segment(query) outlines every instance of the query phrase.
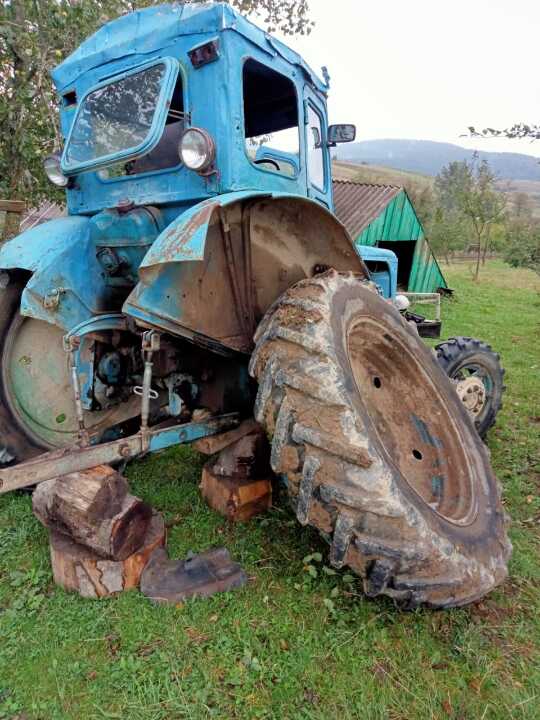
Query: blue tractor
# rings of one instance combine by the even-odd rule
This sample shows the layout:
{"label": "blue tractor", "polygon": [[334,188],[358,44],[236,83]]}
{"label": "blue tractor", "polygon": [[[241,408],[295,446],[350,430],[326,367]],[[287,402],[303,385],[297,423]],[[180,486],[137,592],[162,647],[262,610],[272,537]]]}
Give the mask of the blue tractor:
{"label": "blue tractor", "polygon": [[384,594],[411,606],[455,607],[480,597],[504,580],[510,551],[499,487],[471,418],[433,354],[395,305],[395,268],[373,277],[333,211],[330,147],[355,139],[355,126],[327,124],[328,76],[323,82],[296,53],[222,3],[161,5],[136,12],[106,24],[52,72],[60,101],[63,153],[46,159],[48,178],[66,190],[68,215],[21,234],[0,249],[0,456],[0,493],[103,463],[114,463],[227,431],[253,415],[269,437],[272,469],[284,484],[299,522],[317,528],[330,543],[330,562],[336,567],[348,566],[362,578],[368,596]]}

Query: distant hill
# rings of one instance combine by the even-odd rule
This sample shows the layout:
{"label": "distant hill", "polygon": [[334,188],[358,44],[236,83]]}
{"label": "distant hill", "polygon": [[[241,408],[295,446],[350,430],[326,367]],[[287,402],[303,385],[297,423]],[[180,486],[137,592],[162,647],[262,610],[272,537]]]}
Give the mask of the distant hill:
{"label": "distant hill", "polygon": [[[432,176],[437,175],[444,166],[453,161],[471,161],[474,151],[453,144],[420,140],[381,139],[341,145],[333,152],[337,160],[392,168]],[[540,181],[540,159],[529,155],[514,153],[502,153],[479,151],[480,158],[488,161],[493,171],[501,178],[509,180],[532,181]]]}

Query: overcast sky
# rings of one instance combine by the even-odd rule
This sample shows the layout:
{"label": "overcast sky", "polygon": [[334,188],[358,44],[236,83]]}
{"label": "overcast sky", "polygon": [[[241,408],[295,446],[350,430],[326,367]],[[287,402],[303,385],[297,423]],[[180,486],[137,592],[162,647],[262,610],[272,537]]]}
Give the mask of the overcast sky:
{"label": "overcast sky", "polygon": [[326,64],[332,77],[329,105],[331,122],[355,122],[358,127],[358,139],[405,138],[445,141],[486,150],[520,152],[540,156],[540,141],[472,140],[460,137],[469,125],[505,127],[517,122],[540,123],[540,0],[308,0],[316,26],[310,36],[284,39],[287,43],[299,51],[316,71]]}

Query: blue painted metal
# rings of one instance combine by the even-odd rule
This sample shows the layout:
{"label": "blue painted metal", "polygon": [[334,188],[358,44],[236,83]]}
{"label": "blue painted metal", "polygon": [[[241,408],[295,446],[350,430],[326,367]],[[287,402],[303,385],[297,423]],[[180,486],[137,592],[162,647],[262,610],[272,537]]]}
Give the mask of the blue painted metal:
{"label": "blue painted metal", "polygon": [[[164,58],[156,62],[146,63],[114,76],[90,88],[81,98],[66,141],[61,163],[62,170],[67,175],[75,175],[90,169],[98,169],[120,160],[125,157],[139,156],[148,153],[158,142],[163,132],[167,115],[168,107],[179,70],[178,62],[173,58]],[[105,154],[94,159],[76,163],[69,161],[69,151],[74,129],[82,125],[85,130],[85,123],[77,123],[86,100],[90,94],[102,90],[108,86],[122,81],[130,76],[160,65],[166,67],[159,95],[157,99],[152,123],[147,135],[142,142],[133,147],[127,148],[121,152]]]}
{"label": "blue painted metal", "polygon": [[133,287],[138,280],[139,267],[143,259],[160,233],[166,226],[166,222],[161,212],[156,208],[136,208],[128,212],[120,212],[116,210],[106,210],[93,216],[90,230],[91,238],[96,249],[97,257],[106,274],[105,283],[111,287]]}
{"label": "blue painted metal", "polygon": [[[316,105],[326,124],[326,95],[328,86],[316,76],[299,55],[245,19],[224,2],[211,5],[168,5],[146,8],[108,23],[84,43],[51,74],[62,97],[75,92],[78,99],[102,83],[124,75],[144,63],[149,64],[171,58],[179,63],[179,75],[182,79],[184,111],[189,114],[191,126],[203,127],[215,140],[217,174],[204,178],[182,166],[143,174],[104,179],[96,172],[79,173],[66,194],[70,214],[89,214],[128,200],[136,205],[169,205],[171,215],[179,215],[189,206],[215,195],[242,190],[272,190],[306,197],[311,193],[305,161],[301,162],[296,176],[267,171],[252,163],[246,152],[244,131],[242,74],[244,61],[253,59],[290,79],[296,90],[298,105],[300,158],[305,158],[308,128],[304,124],[304,100],[308,96]],[[192,66],[188,53],[193,47],[217,38],[219,42],[219,59],[198,69]],[[69,135],[78,106],[67,102],[61,107],[61,124],[64,137]],[[324,192],[312,194],[328,207],[332,207],[332,193],[330,185],[330,155],[325,151],[325,168],[328,181]],[[165,101],[161,98],[159,112],[164,113]]]}
{"label": "blue painted metal", "polygon": [[[389,299],[395,297],[397,292],[398,260],[396,254],[391,251],[373,246],[357,246],[358,251],[370,271],[371,278],[381,289],[384,297]],[[376,262],[377,270],[371,270]],[[381,270],[381,265],[386,267]]]}
{"label": "blue painted metal", "polygon": [[[201,202],[187,210],[174,221],[161,233],[147,253],[140,265],[141,270],[156,265],[165,263],[203,260],[209,224],[215,210],[220,207],[224,208],[238,202],[259,198],[296,198],[297,196],[286,193],[245,190],[223,194],[215,198]],[[306,202],[306,198],[300,198],[301,202]]]}
{"label": "blue painted metal", "polygon": [[63,338],[66,350],[70,347],[73,339],[77,338],[78,344],[75,351],[75,361],[81,389],[81,402],[85,410],[92,410],[94,405],[94,392],[96,363],[95,348],[95,343],[88,341],[87,336],[96,333],[113,330],[122,331],[127,330],[127,319],[123,314],[113,313],[90,318],[75,327]]}

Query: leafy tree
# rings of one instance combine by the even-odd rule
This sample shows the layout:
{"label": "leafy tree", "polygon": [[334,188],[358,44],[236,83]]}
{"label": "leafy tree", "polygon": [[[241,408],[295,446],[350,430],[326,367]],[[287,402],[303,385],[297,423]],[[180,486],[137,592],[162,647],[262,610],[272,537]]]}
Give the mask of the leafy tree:
{"label": "leafy tree", "polygon": [[479,278],[481,260],[485,256],[490,239],[490,233],[492,226],[503,218],[506,204],[505,196],[496,189],[496,177],[485,160],[479,161],[476,155],[470,163],[464,163],[466,169],[464,183],[459,194],[459,200],[463,214],[469,219],[475,236],[477,257],[474,278],[477,282]]}
{"label": "leafy tree", "polygon": [[478,281],[481,264],[495,239],[492,230],[495,224],[503,219],[505,207],[505,197],[496,189],[496,178],[486,161],[480,161],[476,154],[471,162],[453,162],[442,169],[435,181],[437,209],[435,213],[430,235],[432,244],[444,253],[447,260],[452,251],[463,246],[464,240],[471,232],[475,239],[476,262],[474,277]]}
{"label": "leafy tree", "polygon": [[517,123],[514,125],[505,129],[486,128],[482,130],[478,130],[473,126],[468,128],[470,135],[474,137],[501,137],[511,139],[523,139],[540,140],[540,125],[536,124]]}
{"label": "leafy tree", "polygon": [[456,211],[445,211],[443,207],[437,206],[434,212],[432,220],[429,226],[429,238],[430,244],[435,252],[442,255],[449,265],[454,252],[463,248],[464,244],[464,240],[467,235],[467,230],[465,221],[461,213]]}
{"label": "leafy tree", "polygon": [[[112,18],[155,3],[149,0],[0,0],[0,198],[7,199],[23,198],[30,203],[38,203],[42,198],[59,199],[63,196],[47,181],[42,168],[43,158],[53,150],[59,149],[61,140],[59,131],[56,94],[49,76],[49,71],[76,48],[82,40]],[[267,28],[288,33],[308,34],[312,26],[309,16],[308,0],[228,0],[243,13],[256,12],[261,16]],[[203,0],[182,0],[182,2],[198,2]]]}
{"label": "leafy tree", "polygon": [[540,274],[540,222],[534,218],[531,205],[530,199],[525,193],[520,193],[515,196],[512,212],[507,217],[503,260],[514,267],[527,267]]}

